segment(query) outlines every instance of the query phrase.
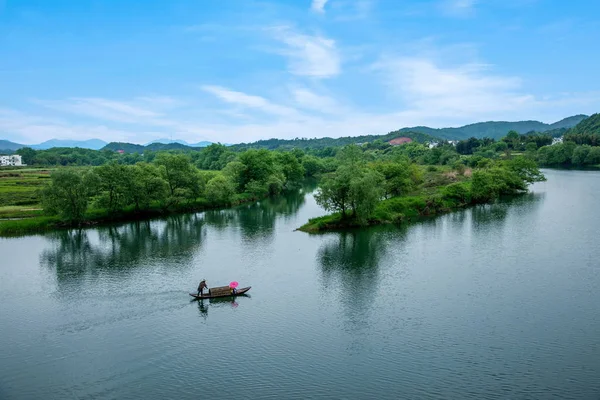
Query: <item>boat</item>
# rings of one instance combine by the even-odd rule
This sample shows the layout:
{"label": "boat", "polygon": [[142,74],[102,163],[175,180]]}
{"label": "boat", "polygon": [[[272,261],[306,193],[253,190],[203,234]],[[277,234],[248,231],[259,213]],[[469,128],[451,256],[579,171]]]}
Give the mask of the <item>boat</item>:
{"label": "boat", "polygon": [[232,293],[230,288],[227,286],[223,286],[225,287],[221,287],[213,288],[209,289],[208,293],[204,293],[202,296],[197,293],[189,293],[189,295],[197,299],[209,299],[213,298],[234,297],[243,295],[251,289],[251,287],[240,288],[236,290],[236,293]]}

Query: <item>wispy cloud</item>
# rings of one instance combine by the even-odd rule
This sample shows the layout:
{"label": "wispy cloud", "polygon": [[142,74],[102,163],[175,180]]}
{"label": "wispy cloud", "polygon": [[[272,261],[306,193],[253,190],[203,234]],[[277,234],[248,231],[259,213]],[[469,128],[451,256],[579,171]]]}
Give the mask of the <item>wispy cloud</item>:
{"label": "wispy cloud", "polygon": [[292,74],[317,78],[328,78],[338,75],[341,71],[341,62],[339,53],[336,47],[336,42],[332,39],[317,35],[309,35],[297,33],[288,27],[275,27],[270,29],[273,33],[275,38],[287,47],[278,51],[278,53],[287,57],[289,61],[288,68]]}
{"label": "wispy cloud", "polygon": [[433,114],[440,116],[470,115],[470,118],[474,118],[493,115],[502,111],[519,109],[526,105],[532,105],[535,101],[534,97],[521,91],[521,80],[516,77],[508,77],[492,74],[490,66],[473,63],[468,63],[454,67],[444,67],[437,64],[435,60],[419,57],[400,57],[383,60],[375,65],[376,69],[383,72],[383,83],[400,96],[413,112]]}
{"label": "wispy cloud", "polygon": [[313,11],[319,13],[323,13],[325,12],[324,8],[328,0],[312,0],[311,9]]}
{"label": "wispy cloud", "polygon": [[473,15],[475,7],[479,0],[442,0],[440,5],[443,11],[447,14],[452,16],[456,16],[463,17]]}
{"label": "wispy cloud", "polygon": [[292,108],[287,107],[272,103],[264,98],[259,96],[252,95],[218,86],[204,85],[202,89],[216,96],[227,103],[264,112],[270,114],[285,117],[297,117],[298,113]]}
{"label": "wispy cloud", "polygon": [[[161,115],[159,112],[133,104],[129,102],[110,100],[99,98],[71,98],[63,101],[34,100],[34,102],[47,108],[59,111],[91,117],[110,121],[128,123],[136,123],[143,119],[159,117]],[[142,98],[140,102],[164,102],[166,99],[146,98]]]}
{"label": "wispy cloud", "polygon": [[296,105],[301,108],[327,114],[335,114],[342,111],[341,107],[334,98],[324,95],[318,94],[306,88],[300,87],[291,89],[291,93]]}

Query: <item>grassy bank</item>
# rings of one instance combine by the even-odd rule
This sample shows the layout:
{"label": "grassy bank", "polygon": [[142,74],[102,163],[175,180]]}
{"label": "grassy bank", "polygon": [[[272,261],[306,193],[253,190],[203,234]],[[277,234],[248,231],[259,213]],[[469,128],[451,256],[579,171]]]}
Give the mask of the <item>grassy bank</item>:
{"label": "grassy bank", "polygon": [[[189,202],[167,209],[156,203],[146,210],[138,211],[131,207],[111,213],[105,209],[91,209],[86,212],[85,220],[79,224],[61,220],[58,216],[46,216],[41,209],[32,210],[27,213],[22,207],[0,207],[0,218],[6,218],[0,221],[0,237],[10,237],[45,232],[51,230],[93,226],[118,222],[128,222],[191,212],[199,212],[207,210],[225,208],[247,203],[254,202],[259,199],[249,193],[237,194],[232,201],[224,204],[216,204],[201,198],[193,202]],[[2,213],[4,209],[14,208],[14,210]]]}
{"label": "grassy bank", "polygon": [[535,169],[520,168],[517,161],[510,165],[499,165],[489,168],[473,170],[465,169],[460,172],[437,168],[427,167],[424,180],[415,190],[404,195],[388,198],[378,201],[368,217],[359,218],[354,211],[343,213],[338,212],[328,215],[311,219],[298,230],[312,233],[316,232],[382,224],[395,224],[416,220],[449,212],[478,204],[492,203],[501,196],[521,194],[527,191],[527,182],[545,179],[542,175],[537,177]]}
{"label": "grassy bank", "polygon": [[[461,193],[457,198],[448,193],[454,191],[457,186],[448,185],[431,190],[425,190],[420,194],[416,194],[390,198],[380,202],[372,216],[363,221],[357,219],[350,216],[343,217],[340,213],[310,219],[306,224],[299,228],[300,231],[312,233],[356,227],[386,224],[396,224],[450,212],[475,204],[468,195],[464,197]],[[465,189],[458,191],[466,193],[470,190],[469,183],[456,184]]]}

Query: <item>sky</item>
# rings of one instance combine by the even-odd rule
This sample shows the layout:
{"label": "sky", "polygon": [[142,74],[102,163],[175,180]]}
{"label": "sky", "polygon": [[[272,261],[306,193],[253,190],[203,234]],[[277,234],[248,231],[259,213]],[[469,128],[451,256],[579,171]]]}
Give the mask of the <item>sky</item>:
{"label": "sky", "polygon": [[52,138],[85,140],[90,138],[143,144],[161,138],[185,140],[190,143],[205,141],[236,143],[272,138],[333,137],[384,133],[410,126],[450,127],[491,120],[537,120],[550,123],[575,114],[592,114],[600,111],[600,92],[598,39],[600,35],[600,1],[591,0],[218,0],[0,0],[0,138],[26,144],[35,144]]}

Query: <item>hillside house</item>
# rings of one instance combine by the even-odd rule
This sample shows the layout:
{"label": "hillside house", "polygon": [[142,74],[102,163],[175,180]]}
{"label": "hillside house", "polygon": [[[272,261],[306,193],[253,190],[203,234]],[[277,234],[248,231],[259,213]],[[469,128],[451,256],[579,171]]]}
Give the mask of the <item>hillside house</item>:
{"label": "hillside house", "polygon": [[552,143],[552,145],[563,143],[563,137],[559,137],[557,138],[553,138]]}
{"label": "hillside house", "polygon": [[0,166],[20,166],[24,165],[22,162],[22,157],[19,155],[0,155]]}

